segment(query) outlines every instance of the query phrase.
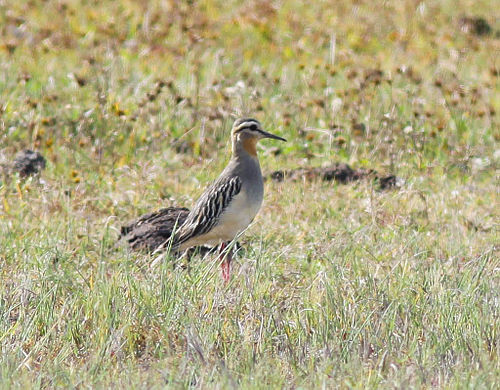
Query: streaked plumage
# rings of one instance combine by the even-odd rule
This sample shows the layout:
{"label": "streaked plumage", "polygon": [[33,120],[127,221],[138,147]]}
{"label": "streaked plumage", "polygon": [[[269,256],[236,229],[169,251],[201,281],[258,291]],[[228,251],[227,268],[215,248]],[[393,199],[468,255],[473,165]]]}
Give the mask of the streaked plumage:
{"label": "streaked plumage", "polygon": [[209,233],[215,225],[219,222],[221,215],[236,195],[240,193],[242,182],[238,176],[232,177],[221,177],[212,185],[208,188],[195,204],[194,209],[197,213],[190,213],[176,236],[175,244],[178,248],[189,240]]}
{"label": "streaked plumage", "polygon": [[124,240],[129,246],[133,250],[149,252],[153,252],[161,245],[170,238],[174,230],[181,226],[184,222],[189,214],[189,209],[181,207],[166,207],[150,213],[145,214],[121,227],[120,234],[120,239]]}

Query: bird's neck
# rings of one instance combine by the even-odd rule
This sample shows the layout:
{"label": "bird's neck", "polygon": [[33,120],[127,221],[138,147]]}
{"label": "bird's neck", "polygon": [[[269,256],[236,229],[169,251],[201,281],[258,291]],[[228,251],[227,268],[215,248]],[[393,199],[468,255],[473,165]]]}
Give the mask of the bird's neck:
{"label": "bird's neck", "polygon": [[256,145],[258,140],[255,138],[249,138],[247,139],[234,141],[232,145],[232,150],[233,158],[240,158],[249,157],[257,159],[257,152]]}
{"label": "bird's neck", "polygon": [[262,175],[260,166],[255,149],[255,142],[250,144],[243,142],[237,142],[232,145],[233,152],[231,159],[226,167],[227,170],[233,174],[240,175],[248,179],[255,188],[251,191],[262,191]]}

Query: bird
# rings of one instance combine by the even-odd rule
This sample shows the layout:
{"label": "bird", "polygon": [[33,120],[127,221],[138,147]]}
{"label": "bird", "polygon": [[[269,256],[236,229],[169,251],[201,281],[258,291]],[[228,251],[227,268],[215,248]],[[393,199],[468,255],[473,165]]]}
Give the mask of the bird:
{"label": "bird", "polygon": [[171,236],[168,240],[158,247],[155,253],[170,248],[171,253],[182,252],[194,246],[208,245],[213,246],[220,245],[220,253],[218,259],[221,260],[222,277],[225,282],[229,282],[232,257],[232,248],[228,246],[234,238],[247,228],[254,219],[262,205],[264,191],[263,178],[257,154],[256,144],[262,139],[267,138],[286,142],[286,139],[263,130],[260,122],[252,118],[241,118],[234,121],[231,132],[231,157],[226,167],[215,181],[204,191],[190,211],[185,220]]}

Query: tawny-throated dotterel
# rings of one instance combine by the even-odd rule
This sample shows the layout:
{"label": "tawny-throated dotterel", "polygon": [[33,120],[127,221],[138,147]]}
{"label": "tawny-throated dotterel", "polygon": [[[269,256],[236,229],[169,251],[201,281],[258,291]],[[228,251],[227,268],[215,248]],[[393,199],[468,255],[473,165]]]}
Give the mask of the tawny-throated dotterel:
{"label": "tawny-throated dotterel", "polygon": [[258,159],[256,146],[258,141],[264,138],[268,138],[286,141],[285,139],[263,130],[259,121],[249,118],[241,118],[234,122],[231,133],[232,149],[232,156],[229,162],[218,178],[208,187],[197,201],[185,220],[178,228],[173,236],[159,247],[156,252],[170,248],[171,252],[181,252],[194,246],[207,245],[220,245],[220,252],[223,279],[227,282],[230,277],[230,265],[232,257],[232,249],[225,250],[228,244],[251,223],[260,209],[263,201],[263,179]]}

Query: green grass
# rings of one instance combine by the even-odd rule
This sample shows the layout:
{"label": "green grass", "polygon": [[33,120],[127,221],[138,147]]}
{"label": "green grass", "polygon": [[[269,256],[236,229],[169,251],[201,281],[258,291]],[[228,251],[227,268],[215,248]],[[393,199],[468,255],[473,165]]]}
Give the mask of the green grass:
{"label": "green grass", "polygon": [[[181,2],[83,1],[8,1],[0,4],[0,168],[26,147],[42,151],[49,163],[39,178],[0,175],[0,388],[112,387],[119,388],[496,388],[500,387],[498,210],[499,108],[498,17],[491,1],[368,2],[343,0],[335,3],[203,1]],[[244,248],[235,263],[232,281],[225,287],[214,259],[194,258],[187,270],[168,262],[151,269],[151,258],[115,245],[120,225],[141,214],[167,205],[190,205],[227,162],[229,129],[234,116],[253,115],[269,130],[290,139],[286,145],[264,140],[260,149],[262,170],[326,165],[338,161],[404,178],[402,188],[381,192],[369,180],[347,185],[316,182],[266,182],[264,205],[256,221],[241,239]],[[485,16],[494,31],[481,37],[461,31],[461,16]]]}

